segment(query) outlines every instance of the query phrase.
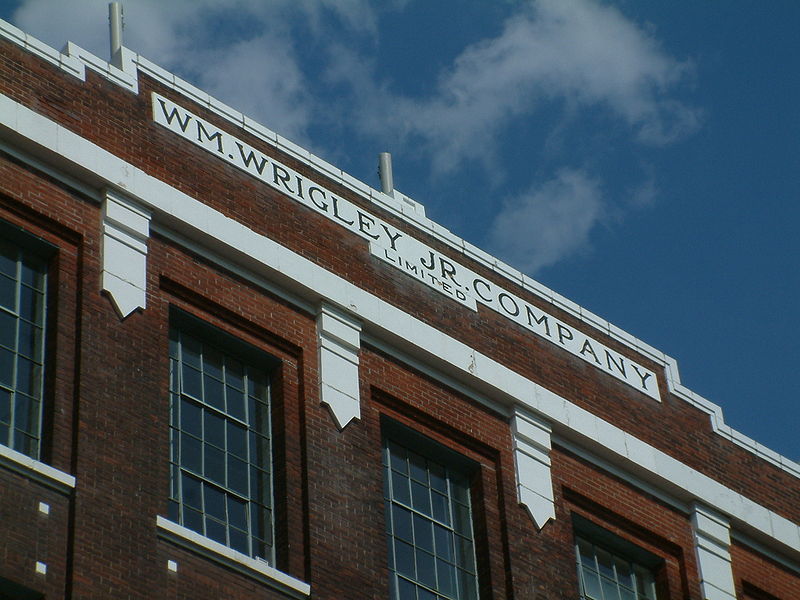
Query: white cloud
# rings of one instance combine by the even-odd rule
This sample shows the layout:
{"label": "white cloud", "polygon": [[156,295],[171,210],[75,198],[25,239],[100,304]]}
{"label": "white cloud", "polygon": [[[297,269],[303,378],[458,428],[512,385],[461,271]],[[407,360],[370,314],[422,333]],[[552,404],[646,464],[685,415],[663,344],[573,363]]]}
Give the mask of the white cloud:
{"label": "white cloud", "polygon": [[[331,28],[342,27],[359,35],[375,36],[376,18],[365,0],[273,0],[266,2],[259,0],[169,0],[141,0],[124,5],[124,45],[164,67],[186,78],[202,89],[299,143],[309,144],[307,130],[313,118],[316,100],[306,91],[312,87],[297,55],[297,43],[304,43],[293,34],[291,26],[300,22],[319,38],[329,35]],[[104,59],[109,55],[108,32],[108,1],[102,0],[25,0],[13,17],[17,25],[58,49],[69,39]]]}
{"label": "white cloud", "polygon": [[602,218],[604,205],[599,182],[580,170],[572,169],[561,169],[553,179],[531,188],[521,195],[506,202],[491,224],[487,240],[490,248],[505,260],[525,272],[533,273],[587,247],[591,230]]}
{"label": "white cloud", "polygon": [[468,47],[441,76],[432,94],[424,98],[413,98],[392,93],[363,74],[369,67],[365,60],[353,59],[348,72],[338,69],[339,78],[349,78],[363,100],[361,126],[373,135],[381,128],[393,127],[399,136],[415,144],[421,141],[439,171],[453,171],[466,160],[483,160],[490,155],[504,129],[520,118],[534,114],[544,101],[560,101],[576,107],[602,107],[631,128],[632,135],[640,142],[657,145],[671,142],[697,129],[700,113],[670,96],[670,92],[686,78],[691,66],[667,55],[652,36],[622,15],[616,8],[590,0],[539,0],[525,5],[506,21],[501,34]]}

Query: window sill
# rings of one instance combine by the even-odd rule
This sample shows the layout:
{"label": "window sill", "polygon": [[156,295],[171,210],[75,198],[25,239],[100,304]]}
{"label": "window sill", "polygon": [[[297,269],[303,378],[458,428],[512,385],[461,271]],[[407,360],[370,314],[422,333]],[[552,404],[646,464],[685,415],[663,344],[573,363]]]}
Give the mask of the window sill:
{"label": "window sill", "polygon": [[0,465],[37,481],[48,487],[67,494],[71,493],[77,483],[75,477],[3,445],[0,445]]}
{"label": "window sill", "polygon": [[159,515],[157,521],[159,536],[176,544],[226,566],[245,575],[252,577],[292,597],[304,599],[310,597],[310,585],[270,566],[264,561],[252,558],[197,533]]}

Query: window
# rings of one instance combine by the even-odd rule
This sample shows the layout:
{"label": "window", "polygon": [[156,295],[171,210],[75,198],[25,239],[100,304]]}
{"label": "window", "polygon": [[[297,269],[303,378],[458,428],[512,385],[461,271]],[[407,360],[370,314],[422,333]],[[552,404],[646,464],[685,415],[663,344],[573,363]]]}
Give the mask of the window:
{"label": "window", "polygon": [[390,431],[384,445],[384,479],[387,532],[388,536],[391,597],[395,600],[470,600],[478,597],[474,542],[471,512],[469,473],[471,465],[465,465],[468,461],[431,441],[403,429],[401,433]]}
{"label": "window", "polygon": [[45,244],[8,225],[0,224],[0,443],[37,460],[41,459],[42,426],[45,348],[46,301],[47,294],[47,263],[41,251],[53,252]]}
{"label": "window", "polygon": [[572,515],[576,530],[575,541],[580,596],[580,600],[657,600],[656,572],[661,568],[663,562],[660,558],[576,515]]}
{"label": "window", "polygon": [[178,326],[171,329],[170,340],[171,479],[169,517],[181,525],[243,553],[273,563],[273,526],[272,475],[269,371],[274,363],[273,359],[217,330],[181,315]]}

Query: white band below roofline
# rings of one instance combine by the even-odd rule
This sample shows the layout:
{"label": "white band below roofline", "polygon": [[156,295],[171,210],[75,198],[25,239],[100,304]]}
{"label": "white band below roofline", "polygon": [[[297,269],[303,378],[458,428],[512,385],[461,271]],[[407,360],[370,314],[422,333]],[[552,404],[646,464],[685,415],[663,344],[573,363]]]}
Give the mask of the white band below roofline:
{"label": "white band below roofline", "polygon": [[800,526],[752,501],[552,392],[379,298],[183,193],[59,125],[0,94],[0,138],[7,129],[24,138],[28,148],[46,161],[50,159],[93,173],[108,185],[116,187],[153,211],[153,220],[167,219],[169,225],[195,241],[209,244],[233,262],[245,260],[251,265],[260,265],[263,275],[301,296],[321,298],[356,315],[367,332],[419,357],[480,391],[490,390],[499,401],[518,404],[535,412],[552,424],[554,432],[602,449],[604,453],[639,473],[645,472],[667,489],[681,488],[684,494],[732,518],[732,524],[764,539],[796,558],[800,556]]}

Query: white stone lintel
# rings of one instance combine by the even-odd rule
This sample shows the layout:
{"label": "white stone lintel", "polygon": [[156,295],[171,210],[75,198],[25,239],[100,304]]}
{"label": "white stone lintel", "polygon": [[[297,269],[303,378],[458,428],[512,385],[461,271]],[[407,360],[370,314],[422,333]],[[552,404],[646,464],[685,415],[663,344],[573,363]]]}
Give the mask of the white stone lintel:
{"label": "white stone lintel", "polygon": [[516,407],[511,423],[514,440],[514,450],[519,502],[525,506],[539,530],[551,519],[555,519],[555,509],[550,457],[552,428],[550,424],[528,411]]}
{"label": "white stone lintel", "polygon": [[146,262],[151,212],[136,202],[115,191],[108,189],[103,204],[103,258],[102,289],[108,293],[121,318],[125,318],[135,310],[146,307]]}
{"label": "white stone lintel", "polygon": [[347,313],[329,304],[323,304],[318,312],[317,327],[319,351],[320,393],[322,403],[328,405],[339,429],[343,429],[354,419],[360,418],[359,359],[361,326],[360,322]]}

